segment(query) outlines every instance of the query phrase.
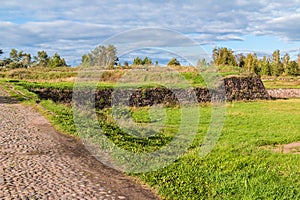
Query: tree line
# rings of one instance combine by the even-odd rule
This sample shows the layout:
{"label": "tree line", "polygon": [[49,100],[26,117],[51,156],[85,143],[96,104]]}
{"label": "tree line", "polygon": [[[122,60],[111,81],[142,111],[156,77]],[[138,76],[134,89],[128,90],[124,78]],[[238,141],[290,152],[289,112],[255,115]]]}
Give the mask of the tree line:
{"label": "tree line", "polygon": [[[62,57],[57,53],[56,52],[53,56],[49,56],[46,51],[38,51],[36,56],[31,57],[31,54],[16,50],[17,49],[11,49],[10,53],[8,58],[0,59],[0,67],[3,68],[13,69],[20,68],[28,68],[37,66],[40,67],[66,67],[68,66],[64,58],[60,58]],[[4,53],[2,49],[0,49],[0,55]]]}
{"label": "tree line", "polygon": [[256,53],[248,53],[246,56],[242,54],[235,54],[232,50],[225,47],[219,48],[214,48],[213,53],[213,64],[217,66],[237,66],[257,75],[278,76],[295,76],[300,75],[300,53],[296,61],[291,59],[289,54],[287,52],[282,58],[280,54],[280,50],[275,50],[271,57],[263,56],[263,58],[259,59]]}
{"label": "tree line", "polygon": [[[282,76],[286,75],[295,76],[300,75],[300,54],[298,55],[298,59],[295,61],[290,58],[289,54],[286,53],[282,58],[280,54],[280,50],[275,50],[271,57],[264,56],[263,58],[259,59],[256,53],[248,53],[247,55],[239,54],[234,54],[233,50],[229,49],[225,47],[219,48],[214,48],[212,54],[213,59],[211,64],[217,66],[232,66],[239,67],[245,70],[258,75],[277,76]],[[146,66],[153,65],[152,60],[148,57],[142,58],[138,57],[134,58],[132,64],[129,66],[128,61],[125,61],[123,65],[119,62],[119,58],[117,56],[117,49],[112,45],[106,46],[108,47],[102,46],[97,47],[89,53],[82,56],[82,66],[104,66],[110,68],[117,67],[115,66],[125,67]],[[167,65],[181,65],[179,61],[176,58],[172,58]],[[207,64],[205,59],[203,59],[198,61],[197,65],[202,65],[202,66]],[[158,65],[157,60],[154,65]]]}
{"label": "tree line", "polygon": [[[295,76],[300,75],[300,54],[298,54],[297,60],[292,60],[287,52],[282,58],[279,50],[275,50],[271,57],[264,56],[259,59],[256,53],[248,53],[247,55],[241,54],[235,54],[233,50],[225,47],[221,47],[219,48],[214,48],[212,54],[212,64],[216,66],[235,66],[258,75],[275,76]],[[12,69],[19,68],[27,68],[35,66],[46,67],[63,67],[68,66],[64,58],[62,58],[57,52],[53,56],[49,56],[46,51],[38,51],[36,57],[24,52],[12,49],[9,54],[9,58],[0,59],[0,67]],[[117,66],[122,67],[148,66],[153,65],[153,61],[148,57],[143,58],[135,57],[131,65],[126,60],[122,66],[117,55],[117,50],[114,45],[102,46],[100,45],[88,53],[82,56],[81,66],[104,66],[112,69]],[[167,65],[181,65],[179,61],[175,58],[172,58]],[[203,59],[198,61],[198,65],[206,65],[206,61]],[[4,53],[2,49],[0,49],[0,56]],[[156,61],[154,65],[158,65],[158,61]]]}
{"label": "tree line", "polygon": [[[99,45],[101,46],[98,46],[93,50],[88,53],[83,55],[81,61],[81,66],[102,66],[108,68],[112,68],[116,66],[128,68],[127,67],[145,66],[149,66],[154,64],[152,60],[148,57],[142,58],[138,57],[134,58],[134,59],[131,65],[130,66],[128,61],[123,62],[123,66],[120,62],[118,57],[117,56],[117,51],[116,47],[112,45],[105,46]],[[180,63],[176,58],[172,58],[169,62],[168,65],[180,65]],[[155,65],[158,65],[158,61],[155,61]]]}

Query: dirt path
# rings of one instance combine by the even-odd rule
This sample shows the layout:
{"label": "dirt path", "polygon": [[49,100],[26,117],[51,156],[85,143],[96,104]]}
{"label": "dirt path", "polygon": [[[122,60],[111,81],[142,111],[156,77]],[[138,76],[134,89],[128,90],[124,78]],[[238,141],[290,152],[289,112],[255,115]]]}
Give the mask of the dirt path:
{"label": "dirt path", "polygon": [[75,139],[64,135],[58,132],[50,125],[46,119],[30,107],[24,107],[6,94],[0,86],[0,161],[1,165],[0,170],[0,199],[136,199],[140,200],[145,199],[158,199],[152,192],[137,184],[123,174],[106,167],[89,155],[82,144]]}

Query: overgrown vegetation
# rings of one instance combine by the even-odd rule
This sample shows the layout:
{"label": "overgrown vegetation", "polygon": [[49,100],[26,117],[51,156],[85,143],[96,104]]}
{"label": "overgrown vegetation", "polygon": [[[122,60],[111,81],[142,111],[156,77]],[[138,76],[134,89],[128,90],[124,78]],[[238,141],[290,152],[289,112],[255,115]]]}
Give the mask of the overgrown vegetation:
{"label": "overgrown vegetation", "polygon": [[206,158],[200,158],[198,154],[202,139],[207,130],[210,118],[209,106],[202,107],[201,117],[201,121],[197,138],[189,151],[181,158],[166,168],[153,172],[136,175],[158,190],[161,195],[168,199],[278,199],[295,199],[299,198],[299,190],[300,182],[297,181],[300,175],[299,170],[299,155],[284,155],[265,150],[261,146],[287,143],[300,140],[299,130],[299,114],[300,108],[299,104],[300,100],[289,100],[287,101],[275,101],[253,102],[249,103],[239,102],[231,103],[227,105],[227,116],[222,135],[217,145],[211,153]]}
{"label": "overgrown vegetation", "polygon": [[[40,88],[69,89],[73,89],[75,79],[78,75],[78,71],[81,68],[47,68],[41,67],[39,68],[22,69],[4,70],[0,70],[0,77],[9,80],[19,80],[19,85],[22,85],[28,89],[31,88]],[[107,70],[96,76],[100,78],[101,80],[98,85],[99,88],[111,88],[115,87],[117,82],[118,87],[131,87],[136,84],[143,85],[144,88],[155,87],[159,86],[159,83],[163,83],[170,79],[175,79],[166,75],[152,73],[152,78],[148,75],[144,75],[139,78],[135,75],[135,71],[130,71],[130,69],[116,69],[114,70]],[[263,83],[267,89],[276,88],[299,88],[300,82],[298,77],[290,76],[262,76]],[[192,67],[178,66],[169,66],[170,69],[180,72],[180,74],[185,80],[183,81],[194,87],[205,87],[206,83],[200,73]],[[219,66],[220,74],[224,77],[234,75],[247,75],[248,72],[236,66]],[[120,80],[125,77],[128,80],[127,83],[121,83]],[[156,81],[151,82],[154,77]],[[91,77],[96,74],[91,73]],[[129,80],[133,80],[132,84]]]}
{"label": "overgrown vegetation", "polygon": [[[207,157],[200,158],[198,153],[211,120],[211,106],[207,104],[200,106],[200,122],[195,140],[185,154],[169,166],[153,172],[132,174],[151,186],[165,199],[282,199],[300,199],[300,179],[299,155],[275,153],[260,147],[267,145],[284,144],[300,140],[299,125],[300,99],[287,100],[247,102],[233,102],[227,104],[227,116],[222,133],[217,145]],[[181,117],[180,107],[167,108],[167,115],[166,128],[154,137],[136,139],[117,127],[111,115],[111,109],[99,110],[97,115],[101,126],[108,138],[122,148],[135,152],[152,151],[165,145],[172,139],[177,130]],[[61,130],[77,135],[73,120],[71,108],[63,105],[58,105],[48,100],[40,103],[48,112],[48,116]],[[137,124],[152,124],[149,115],[150,108],[129,108],[130,115]]]}
{"label": "overgrown vegetation", "polygon": [[258,75],[275,76],[295,76],[300,75],[300,53],[297,60],[291,60],[290,55],[286,53],[282,58],[280,54],[280,50],[275,50],[272,55],[272,57],[265,56],[261,59],[259,59],[256,53],[248,53],[246,56],[242,54],[233,55],[235,54],[232,50],[225,47],[220,48],[215,48],[213,51],[213,64],[220,66],[237,66],[248,71],[249,72],[254,73]]}
{"label": "overgrown vegetation", "polygon": [[[197,65],[202,66],[206,66],[209,64],[217,66],[221,68],[225,66],[231,66],[234,68],[239,68],[239,72],[243,71],[244,72],[252,73],[263,76],[296,76],[300,75],[300,54],[299,52],[297,60],[292,60],[287,52],[282,58],[279,50],[275,50],[271,57],[264,56],[259,59],[256,53],[248,53],[247,55],[241,54],[234,54],[234,50],[224,47],[219,48],[214,48],[212,54],[213,60],[209,63],[203,58],[199,58]],[[149,66],[153,65],[152,59],[148,57],[142,58],[138,57],[134,58],[131,66],[127,60],[122,65],[117,54],[117,48],[113,45],[109,45],[107,46],[98,46],[87,54],[83,54],[80,66],[85,67],[97,66],[107,70],[111,70],[117,68],[125,69],[143,66]],[[49,57],[46,51],[38,51],[36,56],[32,58],[30,54],[14,49],[13,48],[9,54],[9,58],[6,58],[0,61],[0,67],[5,69],[26,68],[37,66],[54,68],[59,67],[66,67],[67,65],[65,59],[60,57],[59,53],[55,53],[52,57]],[[181,65],[177,58],[173,58],[168,62],[167,66],[179,66]],[[159,66],[157,60],[154,66]],[[0,55],[4,53],[0,48]]]}
{"label": "overgrown vegetation", "polygon": [[[46,51],[39,51],[37,52],[37,56],[33,56],[33,60],[31,54],[23,52],[24,51],[19,51],[13,48],[10,52],[9,54],[9,58],[6,58],[2,60],[0,60],[0,66],[1,68],[12,69],[22,68],[39,67],[48,67],[52,68],[61,67],[67,67],[67,65],[65,59],[60,57],[59,53],[54,53],[54,55],[50,57],[48,55]],[[0,55],[3,53],[2,49]]]}
{"label": "overgrown vegetation", "polygon": [[293,88],[298,89],[296,88],[300,89],[300,78],[298,77],[289,76],[291,77],[284,76],[286,77],[262,77],[263,82],[266,88],[271,89],[291,89]]}
{"label": "overgrown vegetation", "polygon": [[[284,144],[300,140],[300,123],[300,99],[287,100],[247,102],[234,102],[226,104],[227,112],[226,119],[222,134],[216,146],[208,156],[203,158],[199,157],[199,151],[211,120],[211,112],[212,108],[210,104],[201,104],[198,108],[200,112],[200,121],[196,137],[186,153],[169,166],[156,171],[130,175],[138,178],[152,187],[165,199],[296,199],[300,199],[300,176],[299,155],[276,153],[260,147],[268,145]],[[44,113],[60,130],[73,135],[80,136],[74,124],[73,111],[70,105],[57,104],[49,100],[40,100],[37,95],[27,90],[34,88],[52,88],[62,90],[72,90],[74,85],[74,79],[78,74],[79,69],[62,67],[62,68],[37,67],[28,69],[11,69],[3,68],[0,72],[0,76],[5,79],[0,82],[6,87],[12,90],[13,95],[19,99],[35,105],[38,101],[38,106]],[[135,137],[136,132],[130,134],[119,127],[112,116],[112,109],[97,110],[98,125],[108,139],[123,149],[133,152],[152,152],[170,143],[176,134],[182,118],[181,107],[166,107],[166,120],[163,127],[154,135],[151,129],[139,129],[143,135],[152,134],[152,137],[140,138]],[[231,52],[225,64],[220,59],[218,67],[222,76],[246,74],[250,72],[269,75],[262,77],[267,88],[299,88],[299,78],[294,74],[284,73],[290,61],[279,59],[277,51],[269,66],[273,66],[271,72],[256,63],[263,63],[264,59],[258,62],[255,57],[240,58],[241,60],[234,62],[233,52]],[[159,72],[146,76],[136,75],[137,71],[119,68],[114,70],[106,70],[101,75],[102,82],[98,83],[99,88],[107,88],[118,87],[149,83],[143,87],[157,87],[157,82],[170,78],[176,82],[177,76]],[[205,86],[205,82],[198,71],[191,67],[186,67],[174,64],[168,67],[179,72],[181,77],[194,87]],[[151,107],[130,108],[127,117],[132,119],[142,127],[154,123],[150,117]],[[120,80],[124,75],[127,79],[127,83]],[[93,72],[86,73],[87,77],[94,76]],[[282,74],[272,71],[279,69]],[[222,58],[228,54],[220,54]],[[277,66],[283,66],[283,70]],[[196,111],[191,109],[190,113]],[[252,66],[253,62],[256,67]]]}
{"label": "overgrown vegetation", "polygon": [[31,68],[25,68],[11,69],[3,68],[0,72],[0,76],[1,78],[12,79],[22,80],[33,81],[46,82],[44,81],[51,82],[68,82],[73,81],[73,80],[77,75],[78,68],[72,68],[60,67],[54,68],[38,67],[35,67]]}

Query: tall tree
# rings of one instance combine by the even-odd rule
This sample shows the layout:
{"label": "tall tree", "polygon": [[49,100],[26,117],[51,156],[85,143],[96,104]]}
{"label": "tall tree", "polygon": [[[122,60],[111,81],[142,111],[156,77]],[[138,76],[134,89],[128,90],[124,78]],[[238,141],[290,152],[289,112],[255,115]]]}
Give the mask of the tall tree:
{"label": "tall tree", "polygon": [[49,59],[48,66],[51,67],[66,67],[67,65],[63,57],[62,59],[58,53],[56,53]]}
{"label": "tall tree", "polygon": [[88,54],[88,59],[84,54],[83,59],[86,61],[90,62],[90,65],[93,66],[107,67],[111,68],[115,65],[117,65],[118,60],[117,53],[117,49],[112,45],[110,45],[106,47],[104,46],[99,46],[97,47],[92,51]]}
{"label": "tall tree", "polygon": [[21,62],[23,66],[27,68],[30,67],[31,63],[31,55],[27,53],[24,53],[22,57],[22,61]]}
{"label": "tall tree", "polygon": [[46,67],[48,66],[49,58],[48,53],[47,55],[46,51],[42,50],[44,51],[39,51],[37,52],[37,56],[34,57],[35,62],[37,66]]}
{"label": "tall tree", "polygon": [[298,65],[296,61],[289,61],[286,67],[286,75],[289,75],[296,76],[300,74],[300,70]]}
{"label": "tall tree", "polygon": [[16,49],[12,49],[9,54],[10,58],[5,61],[6,64],[4,65],[8,68],[18,68],[29,67],[31,63],[31,55],[23,52],[24,51],[19,51],[19,53]]}
{"label": "tall tree", "polygon": [[227,47],[223,47],[221,48],[214,48],[213,51],[213,60],[215,65],[220,66],[222,65],[227,66],[237,66],[236,58],[235,57],[232,50],[230,49],[225,48]]}
{"label": "tall tree", "polygon": [[261,69],[260,74],[261,75],[265,75],[270,76],[271,74],[271,70],[270,59],[265,56],[262,58],[264,59],[259,62],[261,64],[259,64]]}
{"label": "tall tree", "polygon": [[143,65],[152,65],[152,60],[150,58],[146,57],[145,57],[143,61]]}
{"label": "tall tree", "polygon": [[82,56],[81,65],[82,66],[87,66],[85,67],[90,66],[91,66],[91,57],[89,55],[85,54]]}
{"label": "tall tree", "polygon": [[283,58],[282,60],[283,60],[282,64],[284,73],[287,75],[288,73],[288,66],[290,62],[290,57],[288,53],[286,53]]}
{"label": "tall tree", "polygon": [[249,53],[248,55],[247,53],[247,56],[245,60],[245,63],[244,68],[246,68],[249,72],[257,74],[259,74],[260,70],[258,63],[258,59],[256,54],[255,53],[253,54]]}
{"label": "tall tree", "polygon": [[2,53],[3,55],[3,50],[1,48],[0,51],[0,57],[1,55]]}
{"label": "tall tree", "polygon": [[236,55],[236,59],[237,65],[241,68],[243,68],[245,64],[245,61],[246,57],[241,53]]}
{"label": "tall tree", "polygon": [[283,65],[280,58],[280,50],[275,50],[272,55],[272,69],[271,74],[274,76],[280,76],[284,71]]}
{"label": "tall tree", "polygon": [[133,65],[139,66],[137,65],[143,65],[143,61],[140,57],[136,57],[133,62]]}
{"label": "tall tree", "polygon": [[16,49],[11,49],[10,54],[9,52],[10,59],[14,62],[19,62],[21,58],[20,57],[21,53],[20,55],[20,51],[19,53]]}

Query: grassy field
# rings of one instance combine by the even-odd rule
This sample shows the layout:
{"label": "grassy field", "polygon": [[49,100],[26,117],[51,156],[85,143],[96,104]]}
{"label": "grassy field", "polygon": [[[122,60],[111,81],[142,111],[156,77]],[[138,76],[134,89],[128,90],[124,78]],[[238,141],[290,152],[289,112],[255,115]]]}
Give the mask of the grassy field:
{"label": "grassy field", "polygon": [[[276,153],[260,148],[261,146],[287,143],[300,140],[300,126],[298,122],[300,119],[300,100],[282,101],[240,102],[231,103],[227,105],[227,117],[221,138],[213,151],[206,158],[199,158],[197,146],[201,143],[201,139],[195,142],[192,148],[181,158],[167,168],[154,172],[136,175],[158,190],[161,195],[168,199],[300,199],[300,179],[299,155],[285,154]],[[204,112],[210,108],[204,107],[204,111],[199,130],[198,137],[201,137],[206,131],[209,120],[209,112]]]}
{"label": "grassy field", "polygon": [[23,69],[25,68],[15,69],[10,69],[10,70],[3,68],[5,69],[0,69],[0,76],[1,78],[12,79],[22,80],[37,81],[57,82],[68,81],[72,81],[73,79],[77,74],[77,72],[78,68],[71,68],[63,67],[57,68],[37,67],[32,67],[34,68]]}
{"label": "grassy field", "polygon": [[[300,168],[299,163],[300,155],[276,153],[261,147],[268,145],[284,144],[300,140],[300,99],[292,99],[290,100],[264,101],[250,102],[233,102],[226,105],[227,115],[224,127],[219,141],[211,153],[203,158],[198,157],[199,150],[209,125],[211,114],[211,106],[207,104],[199,107],[201,115],[197,134],[194,141],[186,153],[179,159],[167,167],[153,172],[134,174],[129,174],[137,178],[154,188],[163,199],[300,199]],[[181,117],[180,107],[167,108],[167,116],[166,129],[155,137],[137,140],[117,128],[110,116],[111,109],[99,111],[99,116],[102,121],[102,127],[106,132],[107,137],[121,147],[136,152],[141,152],[154,150],[168,143],[173,137]],[[73,120],[71,108],[48,101],[43,101],[39,104],[45,108],[44,112],[59,129],[77,135]],[[150,123],[149,113],[149,108],[131,108],[131,115],[137,123]],[[21,92],[26,95],[33,95],[24,91]]]}
{"label": "grassy field", "polygon": [[[300,141],[300,99],[290,99],[290,100],[235,102],[226,104],[226,118],[222,133],[217,144],[211,153],[203,158],[199,157],[199,152],[210,123],[212,108],[210,104],[203,104],[199,105],[200,121],[195,139],[190,146],[185,154],[170,165],[156,171],[134,174],[129,174],[152,187],[164,199],[300,199],[300,167],[299,162],[300,154],[290,154],[276,153],[263,147],[268,146],[272,149],[276,145]],[[6,82],[13,77],[6,76],[0,83],[7,88],[15,87],[12,94],[25,103],[34,106],[46,115],[58,129],[66,133],[79,136],[73,120],[72,108],[65,105],[56,104],[49,100],[39,100],[36,94],[27,91],[28,87],[43,88],[72,89],[74,84],[71,80],[55,81],[42,78]],[[118,146],[132,152],[150,152],[165,146],[174,139],[181,121],[181,109],[177,107],[167,107],[165,127],[149,138],[137,138],[128,134],[117,126],[111,114],[111,109],[98,110],[97,115],[100,125],[106,136]],[[269,88],[299,88],[299,81],[296,77],[281,78],[263,77],[265,86]],[[144,107],[142,108],[129,108],[130,116],[139,124],[152,124],[150,114],[152,108]],[[192,84],[198,86],[203,86],[203,79],[191,70],[182,69],[181,75]],[[106,82],[99,84],[99,87],[114,87],[114,81],[124,72],[110,73],[105,75]],[[224,68],[223,73],[232,74],[231,69]],[[73,72],[65,72],[70,74],[66,77],[70,78]],[[34,102],[40,101],[39,106]],[[162,76],[155,76],[162,80]],[[193,113],[194,109],[187,112]]]}
{"label": "grassy field", "polygon": [[[76,77],[86,77],[91,80],[96,79],[101,83],[97,85],[101,88],[110,88],[118,85],[118,87],[131,87],[134,85],[141,85],[141,87],[156,87],[163,84],[181,87],[182,85],[189,84],[194,87],[205,87],[206,84],[203,78],[195,68],[191,67],[173,66],[175,67],[152,67],[140,69],[121,69],[97,71],[86,72],[80,68],[38,68],[22,69],[6,70],[4,69],[0,70],[0,78],[8,80],[16,80],[20,81],[20,84],[26,87],[41,88],[71,89],[73,89],[74,81],[76,81]],[[220,70],[220,75],[224,77],[230,75],[237,75],[241,73],[237,67],[222,67]]]}
{"label": "grassy field", "polygon": [[[168,84],[170,80],[175,81],[171,84],[176,86],[175,82],[187,83],[194,87],[205,87],[206,83],[200,73],[193,67],[174,66],[169,68],[169,69],[180,74],[166,73],[166,68],[161,69],[157,68],[152,68],[148,71],[143,70],[125,69],[107,70],[103,72],[97,72],[97,74],[92,72],[86,74],[92,78],[95,76],[99,79],[101,79],[101,83],[97,84],[99,88],[111,88],[116,86],[121,87],[132,87],[132,83],[136,85],[145,85],[141,87],[157,87],[159,82]],[[22,69],[6,70],[4,69],[0,70],[0,78],[8,80],[21,80],[20,84],[24,85],[25,87],[42,88],[71,89],[73,90],[74,82],[78,76],[78,72],[81,71],[81,68],[65,68],[38,68]],[[270,77],[264,76],[262,79],[264,84],[267,89],[278,88],[300,88],[300,81],[299,77]],[[227,66],[218,66],[219,74],[223,77],[234,75],[246,75],[248,74],[239,67]],[[182,76],[179,79],[178,76]]]}
{"label": "grassy field", "polygon": [[293,88],[300,89],[300,78],[298,77],[276,77],[278,78],[272,77],[262,77],[263,82],[266,88],[269,89],[276,89],[280,88],[285,89],[289,89]]}
{"label": "grassy field", "polygon": [[[300,199],[300,170],[299,163],[300,155],[275,153],[260,147],[267,145],[283,144],[295,141],[300,141],[300,127],[299,123],[300,117],[300,100],[278,101],[238,102],[227,104],[227,117],[221,137],[215,149],[205,158],[198,157],[199,146],[202,142],[210,121],[210,113],[211,107],[207,105],[200,107],[201,116],[198,133],[195,140],[185,155],[169,166],[155,172],[132,174],[151,186],[165,199],[281,199]],[[168,143],[176,131],[176,126],[180,121],[180,115],[179,108],[168,108],[169,119],[166,130],[155,137],[142,140],[134,140],[116,127],[112,123],[102,126],[109,138],[121,147],[136,152],[154,150]],[[70,110],[45,100],[42,105],[53,112],[59,114],[52,116],[52,121],[66,131],[75,133]],[[136,121],[146,123],[149,118],[146,108],[130,109]]]}

